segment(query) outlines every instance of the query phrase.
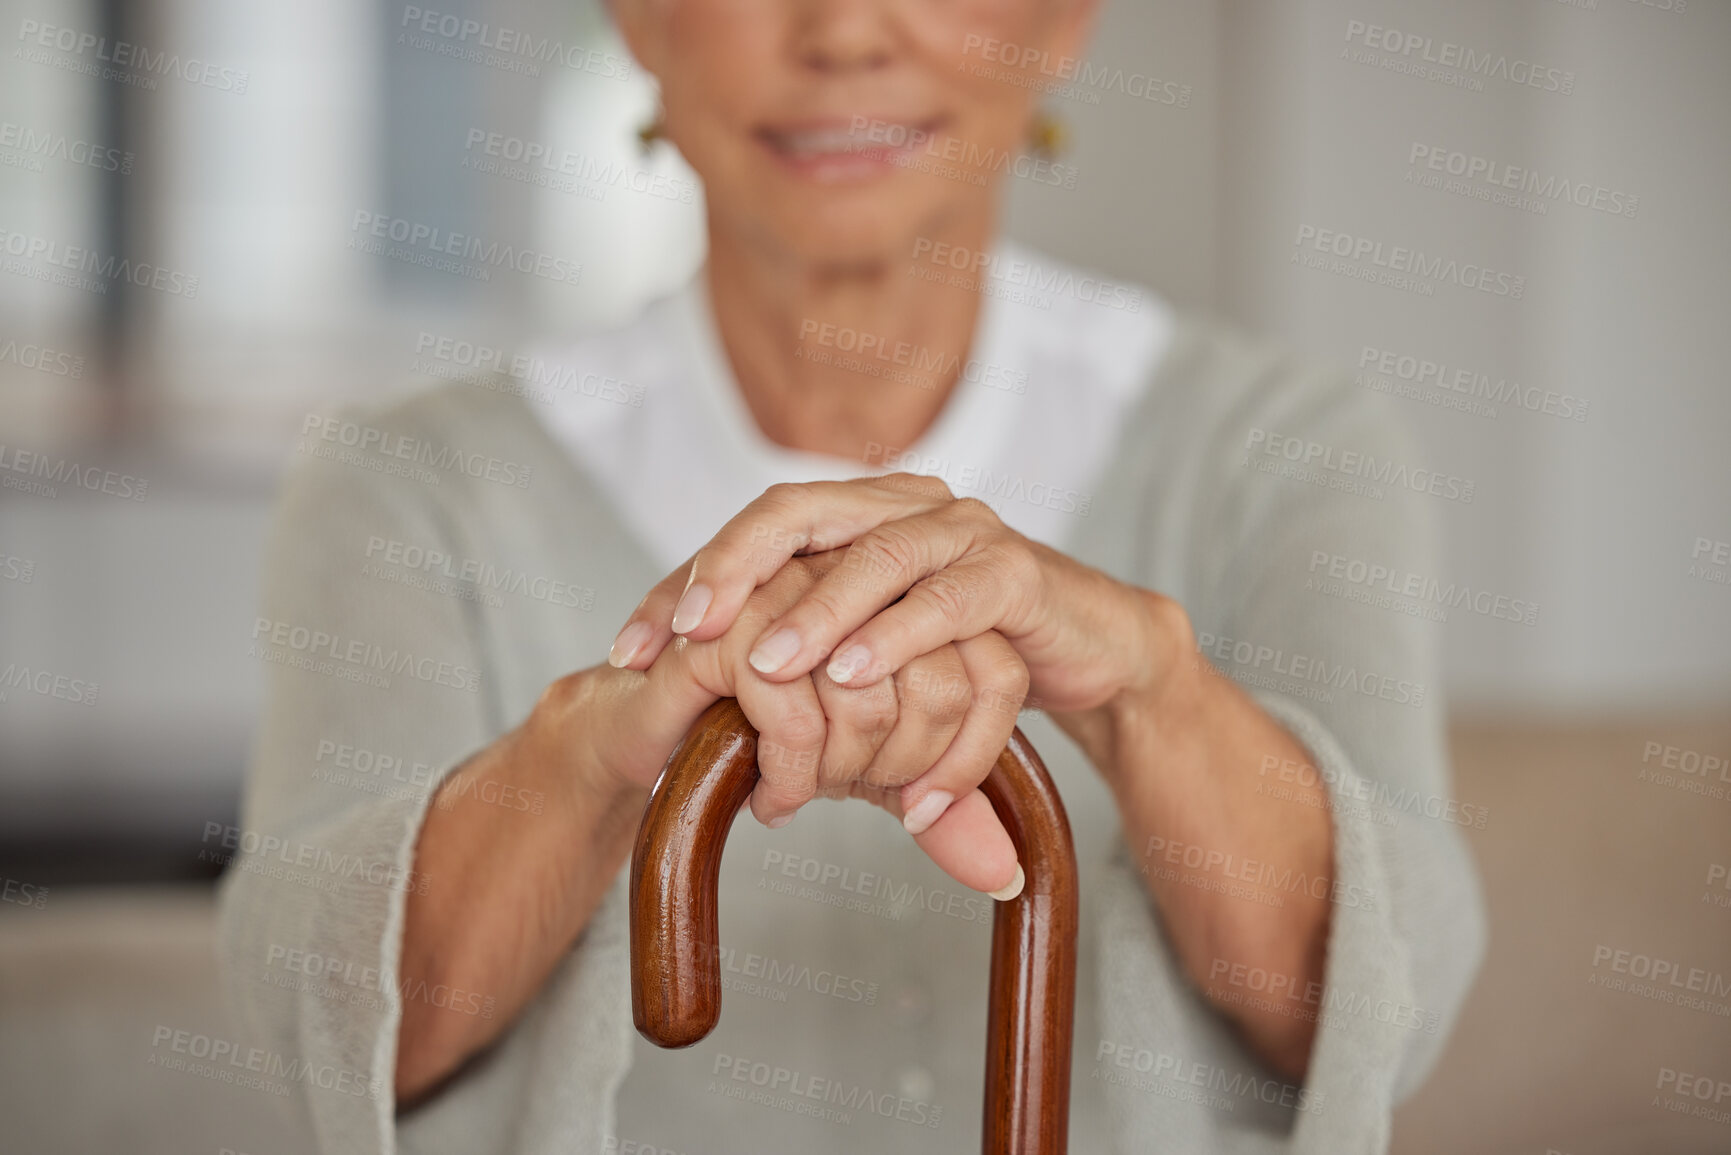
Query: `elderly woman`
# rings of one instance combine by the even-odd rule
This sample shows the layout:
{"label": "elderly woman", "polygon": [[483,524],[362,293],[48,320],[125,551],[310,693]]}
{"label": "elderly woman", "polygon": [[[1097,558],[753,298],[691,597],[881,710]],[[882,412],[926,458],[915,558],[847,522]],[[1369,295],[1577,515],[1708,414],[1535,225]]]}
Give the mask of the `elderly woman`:
{"label": "elderly woman", "polygon": [[[1069,804],[1082,872],[1082,933],[1072,1110],[1072,1151],[1378,1152],[1388,1144],[1391,1110],[1433,1064],[1482,950],[1482,913],[1449,795],[1431,628],[1328,585],[1360,562],[1428,573],[1424,486],[1361,482],[1346,461],[1410,462],[1409,448],[1364,390],[996,237],[1003,175],[1020,170],[1041,84],[1082,52],[1092,0],[617,0],[612,9],[637,59],[660,80],[663,135],[704,180],[710,249],[699,277],[622,330],[559,346],[558,364],[640,389],[640,406],[575,395],[541,411],[505,390],[451,384],[340,424],[513,465],[423,478],[317,458],[288,486],[269,558],[264,622],[347,644],[274,673],[244,822],[261,846],[226,882],[223,941],[235,996],[262,1044],[310,1073],[293,1095],[329,1152],[962,1151],[977,1147],[990,911],[1023,885],[1015,850],[978,786],[1022,716]],[[701,711],[731,695],[760,732],[760,779],[722,871],[726,1008],[718,1031],[693,1051],[661,1053],[636,1039],[629,1017],[623,867],[650,784]],[[894,822],[814,799],[874,801]]]}

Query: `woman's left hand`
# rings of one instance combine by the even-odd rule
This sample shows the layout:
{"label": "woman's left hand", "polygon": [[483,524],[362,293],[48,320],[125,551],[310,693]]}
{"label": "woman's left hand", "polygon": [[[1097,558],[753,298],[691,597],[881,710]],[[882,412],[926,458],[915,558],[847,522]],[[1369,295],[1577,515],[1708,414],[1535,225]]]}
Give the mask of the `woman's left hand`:
{"label": "woman's left hand", "polygon": [[751,665],[771,682],[804,676],[826,661],[830,680],[852,687],[870,686],[926,652],[995,629],[1012,644],[1030,673],[1030,695],[1054,716],[1097,710],[1125,691],[1154,694],[1191,646],[1188,618],[1173,600],[1123,583],[1011,530],[985,502],[955,497],[940,479],[914,474],[892,474],[850,481],[775,485],[744,509],[695,555],[687,572],[672,575],[651,591],[622,629],[611,660],[619,665],[646,669],[676,633],[703,642],[726,632],[752,592],[793,556],[848,546],[845,559],[761,632],[750,654]]}

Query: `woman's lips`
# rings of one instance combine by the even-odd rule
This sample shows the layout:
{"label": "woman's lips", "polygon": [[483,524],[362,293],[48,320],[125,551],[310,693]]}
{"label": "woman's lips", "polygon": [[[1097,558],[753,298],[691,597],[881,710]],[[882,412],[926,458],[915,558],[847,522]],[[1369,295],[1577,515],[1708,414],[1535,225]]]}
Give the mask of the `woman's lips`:
{"label": "woman's lips", "polygon": [[915,121],[860,116],[843,120],[761,129],[755,135],[768,152],[786,168],[803,177],[823,183],[841,183],[873,179],[901,166],[923,146],[943,124],[942,117]]}

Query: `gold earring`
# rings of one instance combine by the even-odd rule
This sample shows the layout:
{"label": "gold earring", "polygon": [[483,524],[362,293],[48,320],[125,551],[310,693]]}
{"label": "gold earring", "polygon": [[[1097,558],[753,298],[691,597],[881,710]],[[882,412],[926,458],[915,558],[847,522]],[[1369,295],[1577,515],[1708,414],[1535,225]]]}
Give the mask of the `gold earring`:
{"label": "gold earring", "polygon": [[637,136],[641,152],[645,155],[649,154],[657,143],[666,139],[664,112],[658,103],[656,111],[652,118],[638,129]]}
{"label": "gold earring", "polygon": [[1042,160],[1052,160],[1065,153],[1069,144],[1069,133],[1067,127],[1060,118],[1043,109],[1037,109],[1030,118],[1026,135],[1026,148],[1029,153]]}

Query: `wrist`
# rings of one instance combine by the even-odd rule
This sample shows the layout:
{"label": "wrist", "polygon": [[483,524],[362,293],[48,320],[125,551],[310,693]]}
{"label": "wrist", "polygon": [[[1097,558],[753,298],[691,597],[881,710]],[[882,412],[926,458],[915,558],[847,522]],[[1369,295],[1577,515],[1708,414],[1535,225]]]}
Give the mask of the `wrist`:
{"label": "wrist", "polygon": [[1177,600],[1146,589],[1133,588],[1140,612],[1134,617],[1139,627],[1135,632],[1139,640],[1135,675],[1104,707],[1113,730],[1139,729],[1151,726],[1167,731],[1190,716],[1201,686],[1202,664],[1198,659],[1194,629],[1186,612]]}
{"label": "wrist", "polygon": [[543,789],[556,799],[567,814],[598,827],[640,814],[648,792],[616,758],[607,757],[625,700],[620,682],[645,680],[642,673],[600,666],[572,673],[549,686],[526,722],[514,735],[522,761],[544,780]]}
{"label": "wrist", "polygon": [[1195,648],[1195,636],[1188,615],[1176,600],[1146,589],[1126,587],[1129,593],[1127,614],[1130,651],[1121,683],[1100,707],[1052,717],[1079,744],[1116,793],[1130,784],[1137,767],[1147,765],[1152,750],[1171,748],[1195,721],[1203,682]]}

